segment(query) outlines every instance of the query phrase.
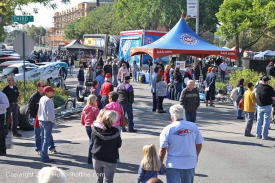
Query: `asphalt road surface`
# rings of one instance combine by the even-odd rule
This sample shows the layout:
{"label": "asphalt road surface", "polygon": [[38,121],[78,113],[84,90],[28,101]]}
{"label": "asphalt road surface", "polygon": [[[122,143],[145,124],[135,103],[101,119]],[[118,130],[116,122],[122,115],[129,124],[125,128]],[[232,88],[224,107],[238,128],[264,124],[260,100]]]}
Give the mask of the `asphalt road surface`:
{"label": "asphalt road surface", "polygon": [[[202,102],[197,114],[197,124],[205,139],[196,170],[195,182],[202,183],[275,183],[275,159],[273,156],[275,153],[274,144],[275,135],[274,130],[270,130],[270,134],[271,140],[264,140],[253,138],[244,137],[243,134],[245,125],[243,120],[237,120],[233,106],[228,104],[216,104],[216,107],[207,107]],[[49,156],[56,161],[52,163],[42,163],[39,156],[35,152],[33,131],[19,131],[23,134],[23,138],[7,138],[8,143],[11,148],[7,150],[8,155],[4,157],[0,156],[0,183],[24,182],[33,183],[37,182],[37,173],[42,167],[49,166],[55,166],[64,170],[67,176],[67,183],[96,182],[95,173],[92,166],[87,164],[88,139],[84,127],[80,124],[80,120],[79,116],[75,116],[60,123],[54,126],[53,135],[58,153]],[[120,151],[120,157],[121,163],[118,164],[114,180],[115,183],[132,183],[136,182],[138,168],[142,157],[142,149],[143,145],[152,143],[159,147],[159,135],[162,129],[171,122],[169,114],[157,114],[151,112],[152,100],[149,85],[145,84],[133,83],[135,91],[134,116],[135,127],[139,133],[122,133],[122,138],[123,142]],[[66,82],[70,92],[73,96],[77,83],[75,74],[73,77],[69,76]],[[164,99],[164,108],[168,112],[169,107],[178,102]],[[162,175],[158,177],[165,182],[165,176]],[[253,132],[256,126],[254,122]]]}

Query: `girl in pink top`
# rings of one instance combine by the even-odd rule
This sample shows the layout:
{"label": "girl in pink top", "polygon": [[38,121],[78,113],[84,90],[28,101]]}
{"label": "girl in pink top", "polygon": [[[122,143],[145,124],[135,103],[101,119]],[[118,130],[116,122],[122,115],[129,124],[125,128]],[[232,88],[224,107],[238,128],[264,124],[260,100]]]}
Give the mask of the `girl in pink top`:
{"label": "girl in pink top", "polygon": [[125,63],[123,63],[121,68],[119,69],[118,74],[118,79],[121,83],[123,78],[124,79],[125,76],[129,76],[129,72]]}
{"label": "girl in pink top", "polygon": [[124,113],[123,108],[118,102],[119,94],[117,92],[113,91],[109,93],[109,104],[106,105],[104,109],[107,110],[113,110],[117,112],[118,113],[118,117],[116,121],[113,126],[119,129],[119,130],[121,129],[120,125],[120,121],[123,114]]}
{"label": "girl in pink top", "polygon": [[87,98],[87,103],[83,110],[81,114],[81,124],[85,126],[87,134],[88,135],[90,144],[89,148],[88,157],[88,164],[92,164],[92,153],[91,155],[92,145],[93,145],[91,135],[92,137],[92,131],[91,126],[92,124],[96,119],[99,113],[99,110],[97,106],[97,97],[94,95],[89,95],[88,100]]}

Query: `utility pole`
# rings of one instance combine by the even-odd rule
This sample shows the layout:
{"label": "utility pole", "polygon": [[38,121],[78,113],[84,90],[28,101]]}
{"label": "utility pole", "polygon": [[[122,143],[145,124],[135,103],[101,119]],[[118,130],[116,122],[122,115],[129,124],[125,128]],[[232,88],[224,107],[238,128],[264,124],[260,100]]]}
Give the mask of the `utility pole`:
{"label": "utility pole", "polygon": [[196,34],[199,35],[199,7],[200,9],[199,4],[199,0],[197,0],[197,4],[196,2],[197,6],[197,10],[196,23]]}
{"label": "utility pole", "polygon": [[99,1],[100,0],[96,0],[96,6],[99,7],[100,6]]}

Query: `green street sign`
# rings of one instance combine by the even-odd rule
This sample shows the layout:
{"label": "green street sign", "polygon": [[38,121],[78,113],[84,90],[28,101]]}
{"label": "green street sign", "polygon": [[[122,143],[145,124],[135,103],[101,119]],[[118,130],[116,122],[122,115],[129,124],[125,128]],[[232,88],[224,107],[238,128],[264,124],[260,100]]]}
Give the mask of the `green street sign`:
{"label": "green street sign", "polygon": [[30,22],[34,22],[34,17],[32,16],[12,16],[12,21],[15,22],[19,23],[20,24],[26,24]]}

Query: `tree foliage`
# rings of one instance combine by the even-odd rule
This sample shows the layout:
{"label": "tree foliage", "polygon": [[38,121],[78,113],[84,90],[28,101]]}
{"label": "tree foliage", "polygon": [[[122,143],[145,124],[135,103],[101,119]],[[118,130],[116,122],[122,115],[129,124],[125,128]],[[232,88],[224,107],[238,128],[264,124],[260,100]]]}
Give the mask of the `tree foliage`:
{"label": "tree foliage", "polygon": [[[130,30],[139,29],[144,29],[155,30],[160,29],[168,31],[177,23],[181,15],[181,13],[186,11],[187,7],[187,0],[153,0],[155,1],[147,0],[138,0],[134,1],[130,0],[117,0],[115,3],[116,14],[125,25],[128,25]],[[219,10],[219,6],[224,0],[200,0],[200,18],[199,25],[200,23],[199,33],[201,34],[208,31],[215,33],[218,21],[215,15]],[[195,29],[195,19],[189,19],[185,19],[191,28]]]}
{"label": "tree foliage", "polygon": [[[223,35],[226,40],[235,39],[236,50],[238,51],[239,56],[239,60],[238,65],[241,65],[240,59],[246,49],[249,48],[259,41],[261,38],[271,32],[274,32],[275,24],[275,17],[274,13],[275,5],[275,1],[273,0],[225,0],[220,7],[219,11],[216,15],[218,19],[221,24],[218,31],[218,35]],[[242,47],[242,50],[238,49]]]}
{"label": "tree foliage", "polygon": [[41,44],[41,37],[46,35],[46,29],[40,26],[41,27],[37,27],[33,25],[34,26],[32,26],[26,30],[27,34],[28,35],[33,39],[36,44],[40,44],[39,43]]}
{"label": "tree foliage", "polygon": [[20,30],[14,30],[8,33],[7,34],[5,38],[5,41],[4,42],[9,44],[13,43],[13,41],[18,35],[22,34],[22,31]]}

